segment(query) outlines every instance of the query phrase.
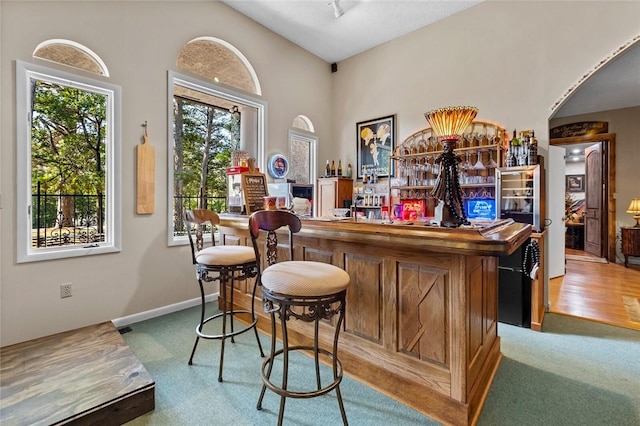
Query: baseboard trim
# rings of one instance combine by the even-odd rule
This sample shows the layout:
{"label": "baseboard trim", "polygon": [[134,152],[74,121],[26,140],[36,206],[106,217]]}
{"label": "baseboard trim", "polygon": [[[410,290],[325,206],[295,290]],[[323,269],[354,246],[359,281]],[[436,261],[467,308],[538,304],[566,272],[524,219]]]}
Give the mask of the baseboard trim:
{"label": "baseboard trim", "polygon": [[[111,320],[117,329],[118,328],[171,313],[186,309],[191,307],[200,305],[202,299],[198,298],[192,299],[165,306],[134,314]],[[216,301],[218,299],[219,293],[216,292],[205,296],[205,301],[208,302]]]}

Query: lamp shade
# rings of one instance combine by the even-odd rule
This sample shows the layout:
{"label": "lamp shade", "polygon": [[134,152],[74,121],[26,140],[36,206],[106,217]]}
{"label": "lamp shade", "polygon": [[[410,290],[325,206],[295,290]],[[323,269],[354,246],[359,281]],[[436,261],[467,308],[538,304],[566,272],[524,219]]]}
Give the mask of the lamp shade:
{"label": "lamp shade", "polygon": [[630,204],[626,211],[626,213],[637,215],[640,214],[640,198],[636,198],[632,199]]}
{"label": "lamp shade", "polygon": [[474,107],[464,106],[450,107],[442,108],[426,112],[425,117],[438,137],[443,138],[454,137],[460,135],[473,120],[478,113],[478,109]]}
{"label": "lamp shade", "polygon": [[640,198],[636,198],[632,199],[630,204],[626,212],[630,214],[631,214],[635,215],[633,216],[636,221],[635,227],[640,227]]}

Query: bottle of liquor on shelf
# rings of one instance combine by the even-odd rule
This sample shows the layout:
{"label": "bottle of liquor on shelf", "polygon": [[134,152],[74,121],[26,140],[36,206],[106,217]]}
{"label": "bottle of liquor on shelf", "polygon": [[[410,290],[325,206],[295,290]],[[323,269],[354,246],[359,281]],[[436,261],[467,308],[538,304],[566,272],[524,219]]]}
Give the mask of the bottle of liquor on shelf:
{"label": "bottle of liquor on shelf", "polygon": [[352,178],[352,167],[350,163],[348,163],[347,170],[347,178]]}
{"label": "bottle of liquor on shelf", "polygon": [[532,131],[530,139],[529,153],[528,164],[531,165],[535,165],[538,163],[537,154],[538,156],[537,150],[538,152],[538,143],[533,130]]}
{"label": "bottle of liquor on shelf", "polygon": [[339,160],[337,171],[337,175],[340,176],[342,176],[342,167],[341,160]]}
{"label": "bottle of liquor on shelf", "polygon": [[513,138],[509,142],[509,147],[506,153],[505,163],[507,167],[513,167],[517,165],[516,152],[517,146],[517,142],[516,131],[514,128],[513,134]]}
{"label": "bottle of liquor on shelf", "polygon": [[331,164],[330,171],[331,176],[336,176],[336,169],[334,160],[332,160]]}
{"label": "bottle of liquor on shelf", "polygon": [[329,177],[330,175],[330,169],[329,160],[326,161],[325,173],[325,177]]}

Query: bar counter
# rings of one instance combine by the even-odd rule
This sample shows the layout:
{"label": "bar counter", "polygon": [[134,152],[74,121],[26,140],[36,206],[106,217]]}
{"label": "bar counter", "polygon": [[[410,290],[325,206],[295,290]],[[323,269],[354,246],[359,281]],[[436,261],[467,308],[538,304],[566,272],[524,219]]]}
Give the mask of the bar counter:
{"label": "bar counter", "polygon": [[[339,354],[346,374],[428,416],[445,424],[463,425],[476,424],[501,358],[497,308],[498,256],[510,254],[531,236],[531,226],[509,220],[478,222],[475,227],[454,229],[403,223],[384,224],[380,221],[304,219],[302,229],[294,238],[296,260],[322,261],[343,268],[352,277],[347,293],[345,331],[340,335]],[[246,216],[221,215],[220,240],[222,244],[251,245]],[[255,303],[260,329],[270,334],[269,317],[263,312],[260,296],[251,301],[252,281],[235,290],[234,299],[238,306],[245,309]],[[306,323],[290,321],[290,341],[309,344],[313,332]],[[321,330],[321,345],[331,345],[332,327],[327,324]]]}

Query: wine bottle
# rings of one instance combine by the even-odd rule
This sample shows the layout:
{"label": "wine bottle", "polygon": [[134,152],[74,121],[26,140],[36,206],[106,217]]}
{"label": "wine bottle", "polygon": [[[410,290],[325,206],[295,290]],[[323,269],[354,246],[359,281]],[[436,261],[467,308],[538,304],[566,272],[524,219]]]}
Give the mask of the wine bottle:
{"label": "wine bottle", "polygon": [[331,176],[335,176],[336,174],[336,169],[334,160],[333,159],[331,163],[330,171]]}
{"label": "wine bottle", "polygon": [[339,160],[337,171],[337,175],[340,176],[342,176],[342,169],[341,160]]}
{"label": "wine bottle", "polygon": [[330,175],[330,169],[329,160],[327,160],[326,163],[325,173],[325,177],[329,177]]}
{"label": "wine bottle", "polygon": [[352,178],[352,167],[350,163],[348,163],[347,172],[347,176],[348,178]]}

